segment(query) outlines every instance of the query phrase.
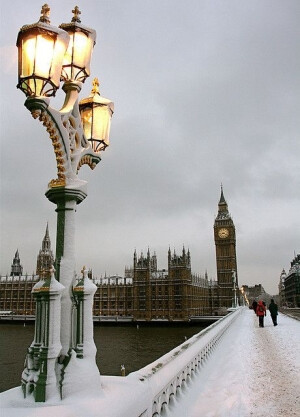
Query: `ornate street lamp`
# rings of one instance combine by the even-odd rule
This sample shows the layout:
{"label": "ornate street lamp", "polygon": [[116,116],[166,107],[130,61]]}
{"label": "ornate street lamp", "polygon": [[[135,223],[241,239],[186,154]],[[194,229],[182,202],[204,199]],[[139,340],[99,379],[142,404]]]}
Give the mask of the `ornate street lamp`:
{"label": "ornate street lamp", "polygon": [[18,68],[18,77],[19,79],[17,87],[21,89],[27,96],[45,96],[47,97],[54,96],[56,91],[59,87],[62,67],[62,61],[69,42],[69,35],[63,30],[50,25],[49,13],[50,9],[46,4],[42,7],[41,16],[37,23],[30,25],[26,25],[21,28],[17,40],[17,45],[19,53]]}
{"label": "ornate street lamp", "polygon": [[[62,399],[66,395],[75,393],[79,385],[73,383],[79,377],[76,373],[76,358],[88,362],[89,374],[85,377],[80,374],[80,393],[85,390],[91,391],[100,385],[99,372],[95,362],[96,349],[93,339],[92,304],[95,288],[84,269],[80,285],[75,285],[75,217],[76,207],[87,197],[87,182],[78,178],[78,171],[84,163],[94,169],[101,159],[100,152],[108,146],[110,121],[113,111],[113,103],[109,100],[101,97],[95,81],[92,96],[82,100],[79,111],[78,98],[83,83],[90,73],[90,59],[96,36],[95,31],[80,24],[78,6],[73,9],[74,16],[71,23],[61,25],[59,29],[50,25],[49,16],[50,10],[46,3],[42,8],[42,15],[38,23],[22,27],[18,35],[17,44],[19,51],[19,81],[17,86],[27,95],[25,105],[34,117],[43,123],[51,139],[57,163],[57,178],[50,181],[46,193],[47,198],[57,206],[56,265],[42,277],[33,289],[37,303],[35,337],[28,351],[25,368],[22,375],[22,386],[25,397],[33,392],[35,401],[44,401],[58,389]],[[60,80],[64,81],[62,88],[66,95],[63,107],[59,110],[49,107],[50,97],[54,95]],[[91,112],[91,117],[88,122],[87,111]],[[73,361],[73,366],[67,365]]]}
{"label": "ornate street lamp", "polygon": [[93,88],[89,97],[80,101],[79,106],[85,136],[90,143],[94,152],[98,152],[105,149],[109,144],[109,138],[111,119],[114,109],[113,103],[108,99],[101,96],[99,90],[99,82],[96,77],[93,82]]}
{"label": "ornate street lamp", "polygon": [[62,69],[61,79],[65,81],[71,80],[84,82],[86,78],[90,75],[90,63],[92,52],[96,39],[96,34],[95,30],[86,27],[82,25],[79,16],[81,13],[77,5],[72,11],[74,15],[71,23],[61,24],[59,27],[68,33],[70,37],[69,45],[64,57]]}

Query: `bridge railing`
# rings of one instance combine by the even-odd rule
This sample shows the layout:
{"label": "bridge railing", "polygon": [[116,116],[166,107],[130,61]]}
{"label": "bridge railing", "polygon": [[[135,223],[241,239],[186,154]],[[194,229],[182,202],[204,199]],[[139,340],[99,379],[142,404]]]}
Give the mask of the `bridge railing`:
{"label": "bridge railing", "polygon": [[104,385],[106,380],[109,386],[112,383],[118,385],[119,401],[122,401],[122,414],[117,413],[118,407],[110,407],[111,413],[105,409],[105,416],[118,417],[150,417],[159,416],[163,408],[169,404],[171,398],[180,392],[189,376],[198,369],[200,369],[203,364],[211,354],[228,328],[241,312],[241,308],[238,308],[192,337],[160,358],[145,367],[122,378],[110,377],[104,377]]}

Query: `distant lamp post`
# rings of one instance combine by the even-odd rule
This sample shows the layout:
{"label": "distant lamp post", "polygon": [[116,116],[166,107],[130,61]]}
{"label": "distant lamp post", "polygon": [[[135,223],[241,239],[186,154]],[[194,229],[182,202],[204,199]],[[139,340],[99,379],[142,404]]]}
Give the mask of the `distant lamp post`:
{"label": "distant lamp post", "polygon": [[233,290],[232,307],[233,308],[237,308],[238,306],[237,293],[236,295],[237,289],[236,274],[235,270],[232,270],[232,276]]}
{"label": "distant lamp post", "polygon": [[79,106],[85,136],[90,143],[94,152],[98,152],[105,149],[109,144],[109,138],[111,119],[114,109],[113,103],[108,99],[101,96],[99,90],[99,82],[96,77],[93,82],[93,88],[89,97],[80,101]]}
{"label": "distant lamp post", "polygon": [[[83,164],[88,164],[92,170],[101,160],[100,152],[108,146],[110,121],[113,111],[113,102],[100,96],[95,80],[92,95],[84,100],[79,111],[78,98],[82,85],[90,73],[90,60],[96,37],[95,31],[80,24],[79,17],[80,13],[78,6],[74,8],[72,22],[56,28],[50,25],[49,15],[50,9],[46,3],[42,8],[40,20],[37,24],[23,26],[18,34],[17,45],[19,52],[19,81],[17,86],[28,96],[24,104],[35,118],[42,122],[51,139],[57,166],[57,177],[49,182],[46,197],[57,206],[56,265],[44,274],[33,289],[37,303],[35,337],[28,351],[25,368],[22,375],[22,387],[25,396],[33,393],[36,402],[45,401],[58,390],[61,397],[86,390],[91,391],[100,385],[100,376],[95,360],[96,350],[93,339],[92,304],[95,288],[84,269],[80,287],[76,285],[75,264],[75,214],[77,206],[87,197],[87,182],[78,178],[78,172]],[[66,95],[64,105],[59,111],[49,106],[50,99],[59,87],[60,80],[64,81],[62,88]],[[85,376],[76,374],[76,359],[88,362],[89,373]],[[86,112],[87,107],[91,113],[91,119],[88,129]],[[68,366],[71,361],[74,365]]]}

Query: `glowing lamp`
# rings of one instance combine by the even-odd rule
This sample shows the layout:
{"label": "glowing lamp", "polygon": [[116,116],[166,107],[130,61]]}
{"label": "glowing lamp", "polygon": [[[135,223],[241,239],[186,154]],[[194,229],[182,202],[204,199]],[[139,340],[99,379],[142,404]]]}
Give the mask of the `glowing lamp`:
{"label": "glowing lamp", "polygon": [[30,25],[25,25],[20,29],[17,40],[18,53],[19,57],[18,62],[18,83],[17,88],[19,88],[28,96],[44,96],[49,97],[55,95],[56,91],[59,87],[63,58],[69,42],[69,36],[66,32],[51,25],[49,19],[50,9],[46,3],[42,8],[41,13],[41,17],[37,23]]}
{"label": "glowing lamp", "polygon": [[61,79],[65,81],[77,81],[84,82],[86,78],[90,75],[90,62],[93,48],[95,44],[96,36],[96,32],[92,29],[86,27],[82,25],[79,16],[81,13],[76,5],[73,11],[74,15],[71,23],[61,24],[59,27],[67,32],[70,37],[70,42],[64,58],[62,70]]}
{"label": "glowing lamp", "polygon": [[109,146],[109,137],[111,120],[114,110],[114,104],[108,99],[101,96],[99,90],[99,81],[95,78],[93,82],[93,88],[90,96],[87,98],[80,101],[79,106],[83,128],[86,139],[90,141],[92,148],[94,152],[99,152]]}

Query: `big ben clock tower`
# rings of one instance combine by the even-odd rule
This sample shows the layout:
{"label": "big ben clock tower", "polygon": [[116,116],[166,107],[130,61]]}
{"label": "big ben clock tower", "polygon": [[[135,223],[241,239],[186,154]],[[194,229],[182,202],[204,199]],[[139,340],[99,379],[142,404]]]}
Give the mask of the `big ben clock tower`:
{"label": "big ben clock tower", "polygon": [[214,224],[214,235],[216,250],[217,277],[219,289],[219,303],[220,307],[231,307],[235,296],[235,288],[238,293],[237,265],[236,254],[236,242],[235,227],[228,209],[227,203],[224,197],[223,188],[221,185],[221,194],[218,206],[218,212]]}

